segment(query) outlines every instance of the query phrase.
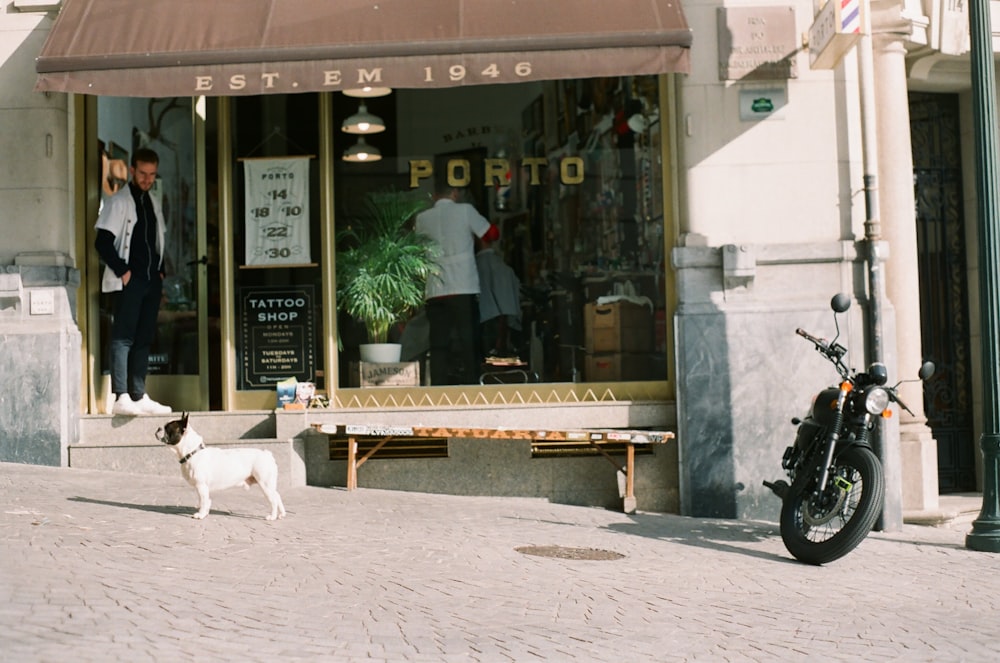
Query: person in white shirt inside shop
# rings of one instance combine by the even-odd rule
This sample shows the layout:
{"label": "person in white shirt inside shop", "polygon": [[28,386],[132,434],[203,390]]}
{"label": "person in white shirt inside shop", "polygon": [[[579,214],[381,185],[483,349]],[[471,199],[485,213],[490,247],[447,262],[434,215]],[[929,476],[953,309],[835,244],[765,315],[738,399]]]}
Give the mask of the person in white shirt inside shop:
{"label": "person in white shirt inside shop", "polygon": [[432,238],[439,249],[435,258],[438,271],[427,279],[425,291],[425,308],[430,330],[430,369],[432,385],[472,384],[478,381],[479,367],[477,334],[479,314],[476,298],[480,291],[479,278],[475,260],[474,239],[486,236],[498,238],[498,230],[469,203],[460,202],[461,190],[446,183],[443,167],[439,172],[434,205],[416,216],[415,230]]}

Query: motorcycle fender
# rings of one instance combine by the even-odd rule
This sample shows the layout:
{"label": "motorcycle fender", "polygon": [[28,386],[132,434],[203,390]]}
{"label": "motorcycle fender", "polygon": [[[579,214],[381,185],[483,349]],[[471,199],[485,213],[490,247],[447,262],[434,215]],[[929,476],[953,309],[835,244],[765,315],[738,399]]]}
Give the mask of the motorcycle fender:
{"label": "motorcycle fender", "polygon": [[835,450],[835,456],[838,456],[847,450],[856,447],[860,447],[865,448],[873,452],[875,451],[867,435],[865,439],[858,439],[853,433],[846,438],[842,438],[839,440]]}

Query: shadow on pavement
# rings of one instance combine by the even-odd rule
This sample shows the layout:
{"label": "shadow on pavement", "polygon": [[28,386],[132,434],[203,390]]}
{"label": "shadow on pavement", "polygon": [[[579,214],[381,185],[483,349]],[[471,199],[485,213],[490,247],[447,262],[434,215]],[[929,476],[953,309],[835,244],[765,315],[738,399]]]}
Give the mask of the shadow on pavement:
{"label": "shadow on pavement", "polygon": [[797,563],[793,558],[754,548],[749,546],[780,536],[776,524],[753,521],[738,521],[695,519],[678,516],[666,516],[639,514],[630,516],[631,522],[609,524],[606,529],[619,533],[656,539],[694,547],[732,553],[782,563]]}
{"label": "shadow on pavement", "polygon": [[[68,498],[69,501],[145,511],[170,515],[178,515],[189,517],[195,512],[195,507],[162,505],[139,504],[113,501],[96,499],[77,496]],[[263,519],[262,517],[212,509],[209,514],[242,518]]]}
{"label": "shadow on pavement", "polygon": [[[749,547],[780,536],[777,524],[757,521],[738,521],[698,519],[670,514],[634,514],[629,516],[631,522],[602,525],[602,529],[631,536],[637,536],[695,547],[733,553],[773,561],[798,563],[792,558]],[[578,523],[547,520],[551,524],[579,527]]]}

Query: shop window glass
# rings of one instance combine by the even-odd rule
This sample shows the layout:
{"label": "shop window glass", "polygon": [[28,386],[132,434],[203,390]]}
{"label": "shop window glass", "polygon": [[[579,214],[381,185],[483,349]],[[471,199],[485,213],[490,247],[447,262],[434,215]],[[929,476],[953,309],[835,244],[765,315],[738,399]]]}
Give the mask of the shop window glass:
{"label": "shop window glass", "polygon": [[[196,295],[198,290],[195,163],[190,98],[153,99],[101,97],[97,101],[98,146],[101,202],[127,185],[132,156],[138,148],[152,148],[159,157],[157,179],[150,193],[160,202],[166,225],[164,260],[165,279],[156,335],[149,355],[149,375],[193,375],[198,373],[198,329]],[[101,293],[99,316],[102,372],[109,372],[107,351],[116,294]],[[96,220],[92,219],[87,222],[91,230]]]}
{"label": "shop window glass", "polygon": [[322,315],[320,205],[319,153],[318,96],[314,94],[254,96],[232,100],[233,188],[233,238],[235,311],[236,385],[237,390],[275,390],[276,383],[291,378],[325,388],[322,366]]}
{"label": "shop window glass", "polygon": [[[666,379],[666,304],[659,96],[656,77],[625,77],[429,90],[395,90],[388,96],[365,100],[365,111],[384,120],[386,131],[362,137],[382,154],[379,161],[350,162],[339,159],[359,138],[339,131],[345,119],[359,111],[358,100],[335,94],[333,126],[336,130],[335,202],[337,231],[364,222],[364,201],[371,192],[414,192],[431,200],[435,177],[447,168],[461,189],[461,197],[500,229],[500,240],[491,248],[517,277],[518,308],[501,324],[489,319],[477,324],[474,372],[461,383],[608,382]],[[392,326],[389,339],[403,344],[399,366],[364,372],[359,347],[368,340],[364,325],[340,311],[337,319],[341,345],[339,387],[375,384],[431,384],[429,365],[430,334],[424,311],[418,307]],[[480,298],[494,304],[494,294],[481,292]],[[498,308],[480,303],[481,311]]]}

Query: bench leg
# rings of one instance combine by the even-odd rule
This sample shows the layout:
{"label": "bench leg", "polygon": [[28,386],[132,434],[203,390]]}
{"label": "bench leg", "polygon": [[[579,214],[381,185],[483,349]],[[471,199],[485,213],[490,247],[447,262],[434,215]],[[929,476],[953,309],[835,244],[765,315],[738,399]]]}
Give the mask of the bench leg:
{"label": "bench leg", "polygon": [[358,446],[356,437],[350,436],[347,442],[347,490],[353,490],[357,488],[357,450]]}
{"label": "bench leg", "polygon": [[637,506],[637,501],[634,492],[634,479],[635,461],[634,444],[627,444],[626,455],[626,475],[625,496],[623,502],[623,509],[624,513],[629,514],[635,513]]}

